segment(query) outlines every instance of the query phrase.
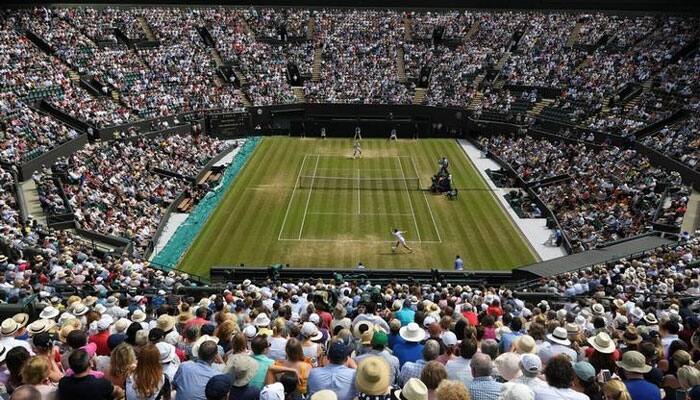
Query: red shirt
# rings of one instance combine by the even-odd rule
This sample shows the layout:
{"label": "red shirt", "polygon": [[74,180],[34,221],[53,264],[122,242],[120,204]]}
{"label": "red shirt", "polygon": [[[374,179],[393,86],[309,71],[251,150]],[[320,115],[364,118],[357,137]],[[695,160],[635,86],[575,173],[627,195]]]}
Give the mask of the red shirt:
{"label": "red shirt", "polygon": [[332,320],[332,316],[330,313],[321,310],[317,312],[319,316],[324,323],[322,327],[328,329],[330,328]]}
{"label": "red shirt", "polygon": [[478,324],[478,319],[477,314],[472,311],[466,311],[462,313],[464,317],[468,320],[471,326],[477,326]]}
{"label": "red shirt", "polygon": [[104,356],[108,356],[111,354],[110,350],[108,346],[109,330],[106,330],[89,337],[89,343],[96,343],[96,355]]}

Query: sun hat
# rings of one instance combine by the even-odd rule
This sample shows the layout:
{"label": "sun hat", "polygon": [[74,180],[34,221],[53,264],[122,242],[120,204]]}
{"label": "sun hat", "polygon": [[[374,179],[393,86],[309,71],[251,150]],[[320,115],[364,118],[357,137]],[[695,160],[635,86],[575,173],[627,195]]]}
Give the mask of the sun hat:
{"label": "sun hat", "polygon": [[270,324],[270,319],[267,315],[266,313],[261,313],[256,316],[256,317],[253,322],[256,327],[268,327]]}
{"label": "sun hat", "polygon": [[59,331],[59,341],[65,342],[67,337],[72,331],[81,329],[82,325],[80,321],[76,319],[71,319],[65,323]]}
{"label": "sun hat", "polygon": [[26,327],[29,320],[29,315],[26,313],[19,313],[15,314],[12,318],[21,326],[19,327]]}
{"label": "sun hat", "polygon": [[399,332],[401,337],[408,342],[419,342],[425,339],[426,334],[424,330],[415,322],[411,322],[406,326],[402,327]]}
{"label": "sun hat", "polygon": [[242,387],[247,385],[255,375],[258,368],[258,362],[246,354],[239,353],[230,357],[229,366],[230,364],[229,372],[233,379],[232,385],[236,387]]}
{"label": "sun hat", "polygon": [[55,308],[52,306],[46,306],[41,312],[39,316],[40,318],[45,319],[53,319],[57,316],[59,315],[59,311]]}
{"label": "sun hat", "polygon": [[245,336],[248,340],[252,340],[257,334],[257,330],[255,326],[251,325],[247,325],[243,330],[243,332]]}
{"label": "sun hat", "polygon": [[588,382],[592,382],[596,375],[595,369],[590,363],[583,361],[574,363],[573,368],[576,375],[581,381]]}
{"label": "sun hat", "polygon": [[363,360],[357,367],[355,385],[358,391],[372,396],[376,396],[385,394],[390,386],[391,370],[387,362],[382,358],[378,356],[370,356]]}
{"label": "sun hat", "polygon": [[531,388],[524,384],[511,382],[507,382],[502,385],[501,393],[499,399],[502,400],[534,400],[535,396]]}
{"label": "sun hat", "polygon": [[261,390],[259,394],[258,400],[284,400],[285,396],[284,389],[284,385],[280,382],[275,382],[275,383],[264,386]]}
{"label": "sun hat", "polygon": [[528,335],[522,335],[516,339],[514,344],[516,352],[520,354],[534,354],[536,351],[536,342],[532,336]]}
{"label": "sun hat", "polygon": [[156,345],[160,355],[160,360],[161,364],[164,364],[172,361],[173,355],[173,346],[167,343],[163,342],[158,342]]}
{"label": "sun hat", "polygon": [[411,378],[404,384],[403,388],[395,391],[395,397],[404,400],[428,400],[428,390],[426,386],[420,379],[415,378]]}
{"label": "sun hat", "polygon": [[510,381],[517,378],[522,374],[520,367],[520,357],[518,354],[511,352],[507,352],[498,356],[495,360],[495,366],[498,373],[505,381]]}
{"label": "sun hat", "polygon": [[622,338],[625,343],[629,345],[632,344],[636,344],[641,343],[642,339],[637,330],[634,326],[628,326],[624,333],[623,332]]}
{"label": "sun hat", "polygon": [[15,334],[20,328],[20,326],[15,320],[11,318],[8,318],[4,320],[0,326],[0,334],[2,334],[2,336],[11,336]]}
{"label": "sun hat", "polygon": [[119,318],[114,325],[114,332],[117,333],[124,333],[132,323],[129,319],[123,318]]}
{"label": "sun hat", "polygon": [[587,342],[597,351],[601,353],[608,354],[612,354],[615,350],[615,344],[608,334],[604,332],[600,332],[595,336],[587,339]]}
{"label": "sun hat", "polygon": [[191,350],[192,354],[196,357],[198,356],[199,351],[198,351],[201,344],[207,341],[213,341],[213,342],[218,344],[219,340],[219,338],[215,336],[206,335],[202,335],[195,341],[193,345]]}
{"label": "sun hat", "polygon": [[322,332],[318,328],[314,323],[310,322],[304,322],[302,326],[301,333],[305,338],[308,338],[313,341],[321,339],[323,336]]}
{"label": "sun hat", "polygon": [[617,361],[616,365],[626,371],[635,373],[646,374],[653,368],[646,364],[645,358],[643,354],[637,351],[628,351],[623,354],[621,361]]}
{"label": "sun hat", "polygon": [[592,306],[592,311],[593,315],[597,316],[601,316],[605,313],[603,305],[599,303],[597,303]]}
{"label": "sun hat", "polygon": [[675,362],[675,364],[679,366],[688,365],[690,364],[691,358],[690,354],[687,351],[683,350],[677,350],[671,355],[671,359]]}
{"label": "sun hat", "polygon": [[649,313],[644,317],[644,321],[649,325],[657,325],[658,323],[658,321],[655,315],[651,313]]}
{"label": "sun hat", "polygon": [[441,338],[445,346],[451,346],[456,345],[458,341],[457,340],[456,334],[450,331],[447,331],[442,334]]}
{"label": "sun hat", "polygon": [[[363,320],[356,323],[355,324],[352,328],[354,337],[360,339],[363,331],[370,330],[374,330],[374,325],[371,321]],[[366,327],[366,330],[361,328]]]}
{"label": "sun hat", "polygon": [[531,374],[540,374],[542,367],[542,360],[536,355],[527,353],[521,356],[520,362],[520,366],[522,370]]}
{"label": "sun hat", "polygon": [[337,400],[337,395],[335,392],[331,390],[326,389],[314,393],[310,398],[310,400]]}
{"label": "sun hat", "polygon": [[360,343],[363,345],[370,345],[374,334],[374,330],[368,330],[364,332],[363,332],[360,339]]}
{"label": "sun hat", "polygon": [[146,315],[141,309],[137,309],[132,313],[131,317],[131,321],[134,322],[142,322],[146,320]]}
{"label": "sun hat", "polygon": [[232,377],[228,374],[219,374],[221,375],[216,375],[210,378],[206,384],[205,389],[205,395],[207,399],[219,399],[227,396],[231,389],[232,383]]}
{"label": "sun hat", "polygon": [[547,339],[552,342],[558,344],[562,345],[567,346],[571,345],[566,329],[562,327],[556,327],[552,333],[546,335]]}
{"label": "sun hat", "polygon": [[118,300],[117,298],[113,296],[109,296],[106,300],[105,305],[107,307],[112,307],[117,305],[118,304]]}
{"label": "sun hat", "polygon": [[580,334],[581,328],[578,324],[574,323],[567,323],[565,324],[565,328],[566,330],[568,335],[573,336]]}
{"label": "sun hat", "polygon": [[156,327],[160,328],[161,329],[165,332],[169,332],[170,331],[174,328],[175,324],[175,318],[167,314],[162,314],[164,315],[159,316],[156,323]]}
{"label": "sun hat", "polygon": [[426,316],[423,322],[423,326],[426,328],[430,327],[433,324],[437,323],[437,319],[435,317],[431,316]]}
{"label": "sun hat", "polygon": [[27,330],[30,336],[32,336],[43,332],[47,332],[51,329],[56,325],[55,321],[51,320],[43,319],[39,319],[28,325]]}

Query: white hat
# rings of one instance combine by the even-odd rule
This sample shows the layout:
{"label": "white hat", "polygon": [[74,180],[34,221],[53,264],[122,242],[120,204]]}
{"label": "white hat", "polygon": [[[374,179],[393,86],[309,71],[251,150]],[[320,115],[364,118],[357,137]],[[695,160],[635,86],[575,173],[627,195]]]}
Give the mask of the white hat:
{"label": "white hat", "polygon": [[603,332],[599,332],[595,337],[588,338],[587,341],[595,350],[601,353],[609,354],[613,353],[616,347],[614,342],[607,333]]}
{"label": "white hat", "polygon": [[52,319],[59,315],[59,311],[55,308],[52,306],[47,306],[41,312],[39,317],[43,319]]}
{"label": "white hat", "polygon": [[556,327],[552,333],[546,335],[547,339],[554,343],[560,344],[566,346],[570,346],[571,344],[570,340],[568,339],[568,335],[566,329],[562,327]]}
{"label": "white hat", "polygon": [[243,332],[245,336],[248,340],[252,340],[257,334],[257,330],[255,326],[251,325],[247,325],[243,330]]}
{"label": "white hat", "polygon": [[405,326],[400,329],[399,333],[401,337],[405,340],[409,342],[420,342],[425,339],[426,333],[423,328],[421,328],[417,323],[413,322]]}
{"label": "white hat", "polygon": [[133,313],[131,317],[131,321],[136,322],[142,322],[146,320],[146,314],[140,309],[136,309]]}
{"label": "white hat", "polygon": [[259,394],[259,400],[284,400],[285,397],[283,384],[279,382],[275,382],[275,383],[267,385],[263,387]]}
{"label": "white hat", "polygon": [[316,327],[316,325],[311,322],[306,322],[302,324],[301,335],[313,341],[320,340],[323,336],[322,332]]}
{"label": "white hat", "polygon": [[446,346],[451,346],[456,345],[458,341],[457,340],[456,334],[450,331],[445,331],[441,336],[441,338],[443,342]]}
{"label": "white hat", "polygon": [[160,355],[160,362],[163,364],[171,362],[173,358],[173,347],[172,345],[165,342],[158,342],[156,345]]}
{"label": "white hat", "polygon": [[501,394],[499,399],[506,400],[534,400],[535,396],[531,388],[521,383],[507,382],[502,385]]}
{"label": "white hat", "polygon": [[399,398],[407,400],[428,400],[428,390],[426,386],[420,379],[414,378],[410,378],[404,385],[402,389],[396,391],[396,398]]}
{"label": "white hat", "polygon": [[192,347],[192,354],[196,357],[198,356],[198,352],[200,345],[206,341],[212,341],[218,344],[219,340],[219,338],[215,336],[205,335],[200,336],[195,342]]}
{"label": "white hat", "polygon": [[267,315],[266,313],[259,313],[254,320],[254,325],[257,327],[268,327],[270,324],[270,319]]}

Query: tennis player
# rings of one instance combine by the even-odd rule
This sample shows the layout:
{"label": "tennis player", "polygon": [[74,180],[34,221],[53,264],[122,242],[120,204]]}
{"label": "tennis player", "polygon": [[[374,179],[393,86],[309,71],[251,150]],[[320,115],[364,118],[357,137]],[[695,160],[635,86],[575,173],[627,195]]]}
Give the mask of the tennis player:
{"label": "tennis player", "polygon": [[353,147],[353,159],[355,159],[359,157],[361,157],[362,152],[360,143],[359,141],[355,141]]}
{"label": "tennis player", "polygon": [[392,231],[393,236],[397,239],[395,246],[392,246],[392,252],[396,252],[398,250],[399,246],[402,246],[407,249],[410,253],[411,253],[415,252],[406,244],[406,241],[403,235],[407,231],[401,231],[397,229],[393,229],[393,233]]}

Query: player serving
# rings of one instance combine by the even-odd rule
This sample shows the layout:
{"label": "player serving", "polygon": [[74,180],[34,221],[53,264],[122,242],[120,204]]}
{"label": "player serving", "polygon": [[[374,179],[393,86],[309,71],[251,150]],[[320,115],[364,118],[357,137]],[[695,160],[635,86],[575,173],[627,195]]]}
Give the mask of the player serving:
{"label": "player serving", "polygon": [[353,159],[355,159],[361,156],[362,152],[360,143],[359,141],[355,141],[353,147]]}
{"label": "player serving", "polygon": [[407,231],[401,231],[397,229],[393,229],[392,235],[397,239],[396,245],[392,246],[392,252],[396,252],[399,248],[399,246],[402,246],[407,249],[410,253],[411,253],[415,252],[406,244],[406,241],[403,235]]}

